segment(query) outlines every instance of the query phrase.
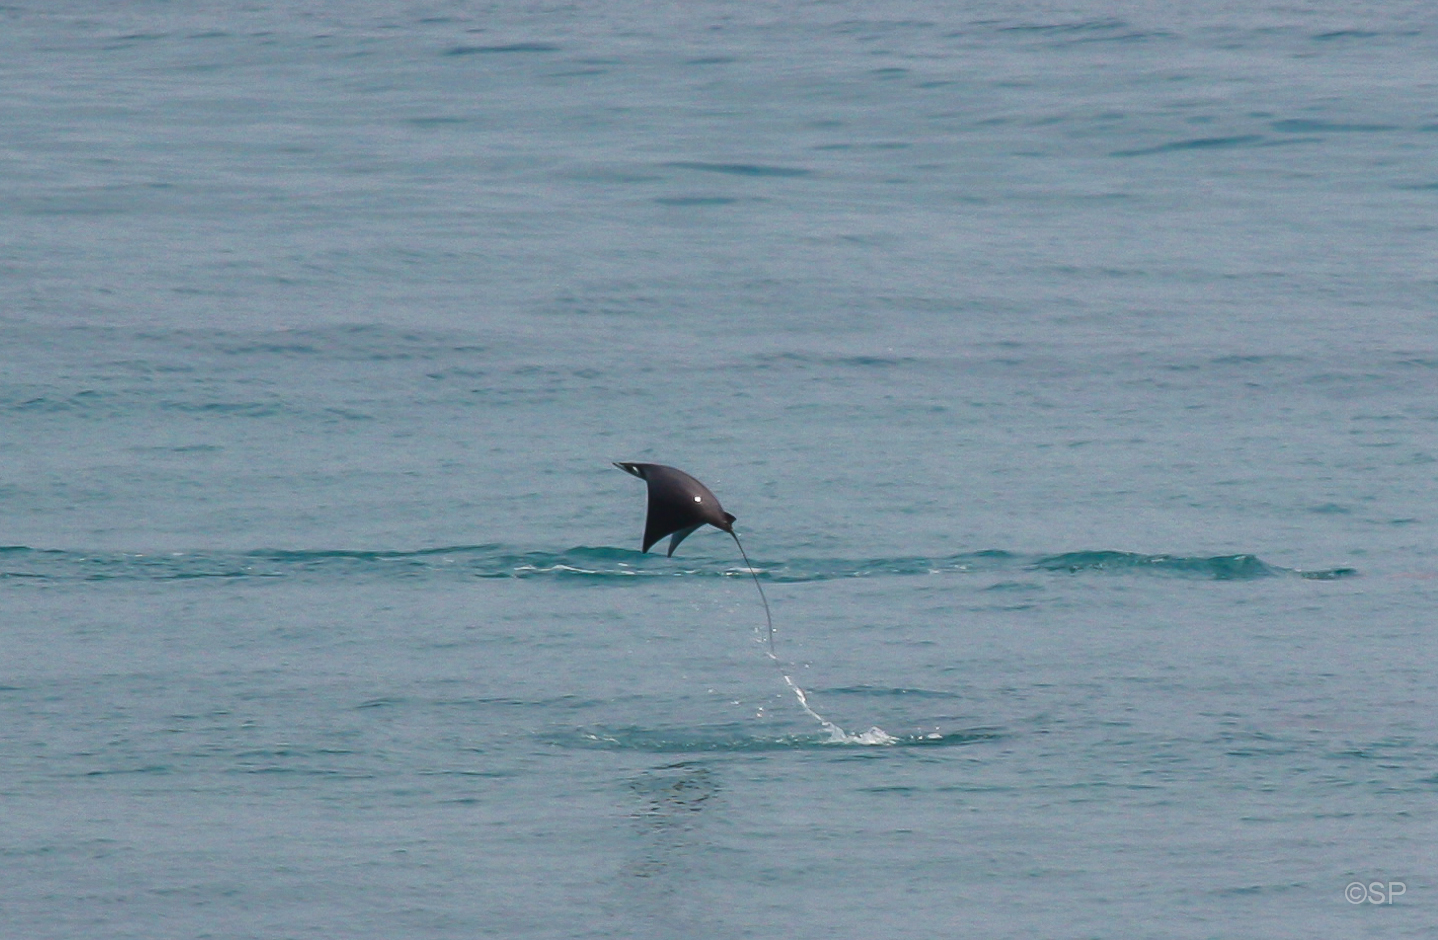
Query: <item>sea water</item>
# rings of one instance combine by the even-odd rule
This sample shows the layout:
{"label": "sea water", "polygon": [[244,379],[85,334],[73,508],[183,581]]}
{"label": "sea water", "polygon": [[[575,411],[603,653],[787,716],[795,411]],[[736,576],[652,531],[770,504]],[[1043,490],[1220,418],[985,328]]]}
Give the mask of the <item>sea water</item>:
{"label": "sea water", "polygon": [[[119,3],[18,1],[0,14],[0,934],[18,938],[429,938],[1434,937],[1438,916],[1435,474],[1438,424],[1438,22],[1428,4],[1031,2]],[[673,558],[638,552],[645,491],[612,460],[672,463],[704,480],[736,517],[751,564],[716,530],[695,533]],[[753,574],[767,593],[776,630],[773,662]]]}

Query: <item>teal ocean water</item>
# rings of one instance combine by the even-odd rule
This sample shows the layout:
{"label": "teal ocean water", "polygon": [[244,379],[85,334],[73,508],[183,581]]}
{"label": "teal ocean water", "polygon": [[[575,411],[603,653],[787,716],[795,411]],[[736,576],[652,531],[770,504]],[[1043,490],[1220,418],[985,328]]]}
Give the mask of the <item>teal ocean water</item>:
{"label": "teal ocean water", "polygon": [[[21,3],[0,17],[0,859],[0,935],[19,938],[427,938],[1438,937],[1438,566],[1433,485],[1438,461],[1437,18],[1421,3],[977,3]],[[645,492],[614,460],[672,463],[706,481],[731,513],[774,615],[776,665],[751,571],[722,532],[694,533],[672,558],[639,552]]]}

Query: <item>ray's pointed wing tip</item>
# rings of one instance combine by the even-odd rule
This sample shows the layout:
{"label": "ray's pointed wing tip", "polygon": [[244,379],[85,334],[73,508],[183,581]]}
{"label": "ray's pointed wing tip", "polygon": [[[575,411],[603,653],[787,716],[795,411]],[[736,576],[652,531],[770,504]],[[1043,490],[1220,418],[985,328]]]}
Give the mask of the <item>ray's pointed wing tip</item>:
{"label": "ray's pointed wing tip", "polygon": [[640,465],[634,462],[622,461],[615,461],[612,465],[628,473],[637,477],[643,478],[641,473],[638,468]]}
{"label": "ray's pointed wing tip", "polygon": [[675,551],[682,541],[694,532],[698,530],[704,523],[700,522],[677,530],[671,533],[667,556],[672,557]]}

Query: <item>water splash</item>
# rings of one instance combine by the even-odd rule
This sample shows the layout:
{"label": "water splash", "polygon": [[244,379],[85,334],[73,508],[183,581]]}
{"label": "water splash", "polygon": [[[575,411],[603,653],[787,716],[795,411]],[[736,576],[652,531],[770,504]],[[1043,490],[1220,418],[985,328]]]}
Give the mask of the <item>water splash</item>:
{"label": "water splash", "polygon": [[793,691],[803,711],[818,722],[829,735],[830,743],[841,744],[882,745],[894,744],[897,740],[876,726],[859,735],[852,735],[817,712],[809,703],[806,693],[791,677],[775,651],[774,630],[771,612],[756,569],[752,566],[737,534],[729,531],[739,549],[747,569],[753,578],[765,612],[767,631],[767,654],[775,664],[788,687]]}
{"label": "water splash", "polygon": [[539,735],[540,740],[560,748],[615,750],[668,754],[739,753],[832,749],[836,745],[885,745],[897,748],[941,748],[983,745],[1006,737],[1003,730],[988,727],[921,732],[892,737],[876,729],[838,739],[825,734],[755,735],[751,725],[726,725],[695,727],[613,727],[591,726],[549,732]]}
{"label": "water splash", "polygon": [[810,706],[806,694],[783,669],[781,664],[781,675],[788,686],[795,694],[803,711],[818,722],[829,735],[828,743],[837,744],[880,745],[892,745],[898,743],[900,739],[890,735],[877,726],[871,727],[868,731],[857,734],[851,734],[821,715]]}

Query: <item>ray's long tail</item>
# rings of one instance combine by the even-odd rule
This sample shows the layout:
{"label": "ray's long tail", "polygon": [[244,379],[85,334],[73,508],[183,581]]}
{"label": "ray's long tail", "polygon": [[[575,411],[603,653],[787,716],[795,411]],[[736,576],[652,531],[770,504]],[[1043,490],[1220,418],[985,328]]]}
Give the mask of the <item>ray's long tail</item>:
{"label": "ray's long tail", "polygon": [[766,617],[768,654],[777,664],[779,661],[775,651],[773,622],[769,605],[756,571],[749,560],[743,546],[736,533],[731,530],[729,534],[733,537],[744,561],[745,566],[752,576],[762,602]]}
{"label": "ray's long tail", "polygon": [[802,710],[817,722],[830,736],[830,742],[838,743],[889,744],[895,740],[880,729],[874,728],[864,735],[852,736],[843,729],[821,715],[810,706],[806,693],[790,676],[784,662],[777,656],[774,640],[774,628],[770,608],[756,570],[750,561],[738,536],[731,530],[731,534],[752,577],[762,602],[766,617],[768,655],[775,664],[785,683],[794,693]]}

